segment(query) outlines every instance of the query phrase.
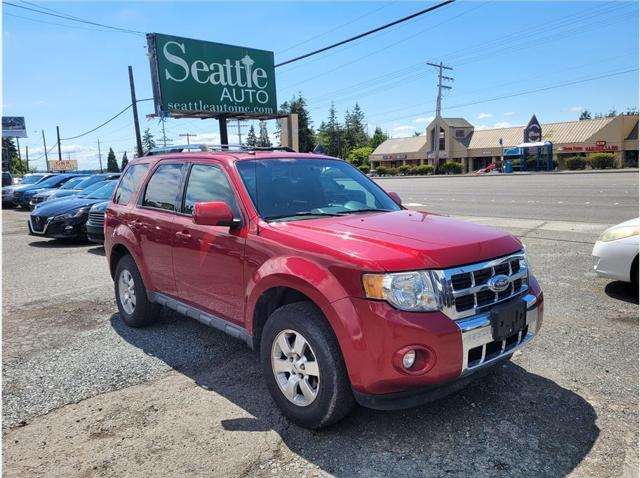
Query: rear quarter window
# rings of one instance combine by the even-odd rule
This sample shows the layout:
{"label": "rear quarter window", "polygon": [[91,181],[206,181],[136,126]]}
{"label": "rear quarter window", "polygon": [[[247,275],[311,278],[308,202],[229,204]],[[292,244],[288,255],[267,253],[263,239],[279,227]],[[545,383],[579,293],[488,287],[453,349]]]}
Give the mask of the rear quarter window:
{"label": "rear quarter window", "polygon": [[120,184],[114,196],[114,203],[124,205],[128,205],[149,169],[149,164],[137,164],[129,167],[122,177]]}

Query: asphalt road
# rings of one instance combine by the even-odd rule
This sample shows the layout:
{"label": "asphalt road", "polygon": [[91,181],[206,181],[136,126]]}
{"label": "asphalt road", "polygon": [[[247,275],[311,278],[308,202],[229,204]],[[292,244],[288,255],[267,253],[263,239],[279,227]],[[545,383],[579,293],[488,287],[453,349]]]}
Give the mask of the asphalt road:
{"label": "asphalt road", "polygon": [[[638,476],[638,298],[627,285],[598,278],[591,271],[591,244],[608,224],[623,221],[622,213],[588,217],[568,205],[557,208],[554,217],[527,215],[506,217],[497,210],[480,209],[473,200],[454,212],[476,222],[503,227],[525,239],[535,272],[545,292],[545,318],[542,333],[509,364],[469,388],[429,405],[398,412],[380,412],[359,408],[343,422],[320,432],[305,431],[286,421],[274,406],[262,381],[256,355],[239,342],[198,323],[165,311],[158,323],[147,329],[128,329],[119,318],[102,248],[91,245],[72,245],[26,236],[26,212],[3,211],[3,469],[5,476],[367,476]],[[404,198],[415,197],[412,189],[449,191],[451,198],[467,197],[469,188],[478,191],[487,184],[500,185],[495,178],[388,180]],[[603,183],[622,181],[625,175],[610,174]],[[564,184],[566,177],[544,178],[551,191],[556,178]],[[480,198],[491,200],[487,191]]]}
{"label": "asphalt road", "polygon": [[520,218],[598,223],[618,223],[638,216],[638,170],[627,172],[601,173],[509,175],[474,177],[387,178],[379,179],[378,183],[386,190],[398,192],[404,203],[413,208],[454,215]]}

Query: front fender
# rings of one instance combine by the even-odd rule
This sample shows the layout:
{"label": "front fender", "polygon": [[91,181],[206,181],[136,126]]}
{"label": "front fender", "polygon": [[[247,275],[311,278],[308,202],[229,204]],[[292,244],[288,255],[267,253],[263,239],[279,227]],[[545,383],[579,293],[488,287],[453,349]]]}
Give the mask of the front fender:
{"label": "front fender", "polygon": [[106,251],[109,259],[110,269],[114,271],[116,264],[111,263],[113,250],[119,246],[125,247],[132,256],[142,277],[143,282],[147,291],[154,290],[152,281],[149,272],[145,266],[142,249],[136,236],[132,230],[126,224],[119,224],[111,230],[108,239],[105,236],[105,246],[108,242],[108,250]]}

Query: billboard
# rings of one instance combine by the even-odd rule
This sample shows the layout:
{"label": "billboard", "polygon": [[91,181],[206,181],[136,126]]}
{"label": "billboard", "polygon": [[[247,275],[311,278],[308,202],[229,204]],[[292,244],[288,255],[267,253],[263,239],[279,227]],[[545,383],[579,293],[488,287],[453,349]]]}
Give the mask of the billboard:
{"label": "billboard", "polygon": [[48,161],[48,170],[53,171],[61,171],[78,170],[78,164],[77,160],[64,160],[60,161],[56,160],[57,161]]}
{"label": "billboard", "polygon": [[27,138],[26,130],[25,121],[24,117],[8,116],[2,116],[2,137]]}
{"label": "billboard", "polygon": [[156,114],[162,116],[175,116],[217,117],[227,114],[231,116],[262,117],[277,114],[274,60],[273,52],[153,33],[147,36]]}

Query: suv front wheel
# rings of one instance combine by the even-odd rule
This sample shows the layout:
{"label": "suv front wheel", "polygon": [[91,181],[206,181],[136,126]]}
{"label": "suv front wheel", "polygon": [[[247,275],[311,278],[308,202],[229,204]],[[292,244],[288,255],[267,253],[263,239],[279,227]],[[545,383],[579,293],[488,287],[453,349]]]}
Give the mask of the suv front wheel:
{"label": "suv front wheel", "polygon": [[327,426],[340,420],[350,412],[355,404],[346,370],[336,338],[320,310],[314,305],[308,302],[298,302],[283,306],[274,311],[267,321],[261,338],[260,353],[263,372],[270,392],[275,402],[287,417],[301,426],[309,428],[318,428]]}
{"label": "suv front wheel", "polygon": [[159,306],[151,302],[147,296],[147,292],[138,269],[133,258],[129,255],[125,255],[119,261],[116,267],[114,284],[115,288],[115,294],[120,316],[127,325],[133,327],[140,327],[149,325],[157,319],[159,311]]}

